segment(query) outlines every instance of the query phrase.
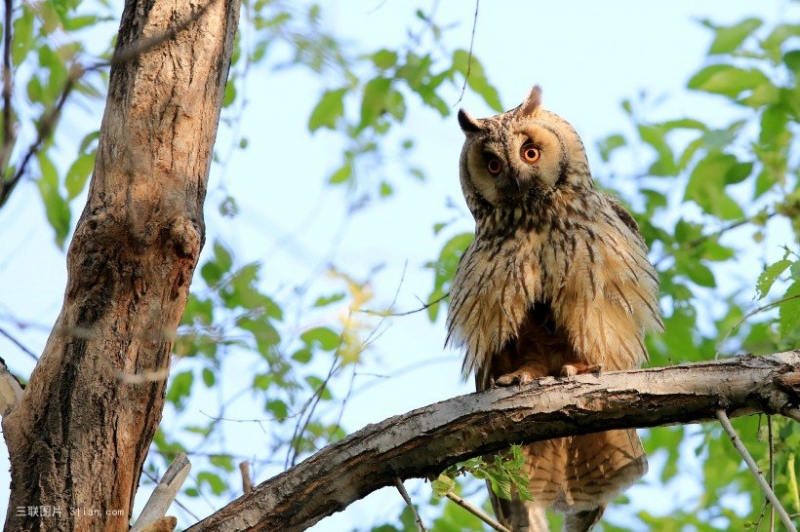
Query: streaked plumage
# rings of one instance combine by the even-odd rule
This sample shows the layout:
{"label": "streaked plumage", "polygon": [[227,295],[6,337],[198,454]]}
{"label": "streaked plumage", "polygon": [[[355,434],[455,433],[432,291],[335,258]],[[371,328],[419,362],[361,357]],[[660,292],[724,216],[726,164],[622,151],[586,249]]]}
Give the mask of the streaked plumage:
{"label": "streaked plumage", "polygon": [[[476,222],[476,238],[463,255],[453,282],[448,323],[448,342],[465,347],[464,373],[474,372],[478,391],[497,384],[523,383],[541,376],[568,376],[587,371],[631,369],[648,359],[643,339],[646,330],[662,329],[657,300],[658,279],[635,221],[615,198],[595,188],[581,139],[566,121],[541,107],[541,90],[536,86],[521,106],[495,117],[476,119],[461,110],[458,120],[466,136],[460,163],[461,187]],[[643,475],[648,465],[639,439],[634,429],[533,443],[525,447],[534,503],[492,500],[499,518],[517,531],[548,531],[543,509],[549,507],[567,514],[564,531],[589,531],[611,499]]]}

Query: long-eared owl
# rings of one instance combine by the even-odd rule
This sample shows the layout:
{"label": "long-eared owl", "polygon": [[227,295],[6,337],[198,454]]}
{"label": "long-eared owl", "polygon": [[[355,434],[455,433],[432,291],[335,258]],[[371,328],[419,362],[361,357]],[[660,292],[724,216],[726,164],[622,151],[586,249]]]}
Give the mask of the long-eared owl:
{"label": "long-eared owl", "polygon": [[[476,223],[475,238],[461,258],[452,286],[447,342],[465,347],[464,374],[474,372],[478,391],[497,385],[523,384],[543,376],[567,377],[588,371],[632,369],[647,361],[644,332],[663,329],[658,304],[658,277],[647,257],[647,247],[632,216],[612,196],[595,188],[582,141],[569,123],[541,106],[541,90],[537,85],[519,107],[491,118],[477,119],[462,110],[457,117],[466,138],[460,161],[461,188]],[[546,507],[565,514],[564,531],[586,532],[594,526],[611,500],[647,472],[647,460],[635,429],[613,431],[537,442],[523,446],[533,502],[503,500],[492,495],[492,503],[500,521],[514,531],[547,532]]]}

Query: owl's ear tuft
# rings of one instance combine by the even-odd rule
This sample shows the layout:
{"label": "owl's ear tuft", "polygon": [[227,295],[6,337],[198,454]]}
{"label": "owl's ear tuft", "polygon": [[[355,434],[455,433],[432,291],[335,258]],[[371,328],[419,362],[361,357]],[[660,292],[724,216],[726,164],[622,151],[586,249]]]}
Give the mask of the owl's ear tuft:
{"label": "owl's ear tuft", "polygon": [[542,90],[540,85],[534,86],[525,100],[518,109],[517,114],[520,118],[526,118],[535,116],[541,107],[542,101]]}
{"label": "owl's ear tuft", "polygon": [[458,113],[458,121],[461,128],[464,133],[468,135],[472,133],[476,133],[482,130],[483,128],[478,121],[470,114],[462,109],[460,109]]}

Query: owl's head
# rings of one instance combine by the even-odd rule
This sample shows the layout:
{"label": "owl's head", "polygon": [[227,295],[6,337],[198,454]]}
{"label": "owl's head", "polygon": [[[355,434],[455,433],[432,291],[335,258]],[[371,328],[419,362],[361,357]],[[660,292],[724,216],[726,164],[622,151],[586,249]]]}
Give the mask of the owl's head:
{"label": "owl's head", "polygon": [[477,219],[480,212],[515,209],[535,209],[540,200],[546,200],[559,191],[593,187],[583,144],[572,126],[557,115],[542,108],[540,86],[535,86],[521,106],[496,116],[478,120],[462,109],[458,114],[459,124],[466,137],[461,156],[461,186],[470,209]]}

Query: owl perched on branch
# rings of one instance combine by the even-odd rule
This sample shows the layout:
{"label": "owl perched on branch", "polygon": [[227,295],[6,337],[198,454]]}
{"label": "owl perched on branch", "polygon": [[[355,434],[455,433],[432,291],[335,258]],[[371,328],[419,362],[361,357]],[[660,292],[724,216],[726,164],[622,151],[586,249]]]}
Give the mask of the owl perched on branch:
{"label": "owl perched on branch", "polygon": [[[614,198],[594,187],[583,143],[569,123],[541,106],[541,90],[537,85],[519,107],[491,118],[477,119],[462,110],[457,117],[466,138],[460,161],[461,186],[468,206],[476,221],[476,237],[461,259],[453,282],[448,320],[448,342],[465,347],[464,373],[474,372],[478,391],[497,385],[523,384],[544,376],[566,377],[590,371],[632,369],[646,362],[645,331],[663,329],[657,300],[658,277],[647,257],[647,247],[632,216]],[[492,503],[500,521],[514,531],[547,532],[546,507],[565,514],[564,531],[585,532],[595,526],[609,501],[647,472],[647,460],[635,429],[614,431],[538,442],[523,447],[533,502],[501,500],[492,494]]]}

